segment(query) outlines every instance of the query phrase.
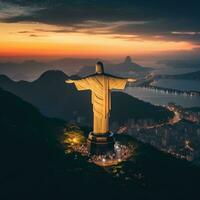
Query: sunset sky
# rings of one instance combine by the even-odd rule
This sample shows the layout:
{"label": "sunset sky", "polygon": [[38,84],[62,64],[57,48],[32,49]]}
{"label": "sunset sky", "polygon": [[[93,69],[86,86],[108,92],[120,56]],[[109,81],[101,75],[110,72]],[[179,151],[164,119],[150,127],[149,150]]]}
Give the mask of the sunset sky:
{"label": "sunset sky", "polygon": [[146,1],[110,0],[59,0],[40,0],[0,0],[0,56],[73,56],[89,57],[104,56],[110,56],[115,57],[129,55],[139,55],[160,54],[164,52],[171,52],[192,51],[199,50],[200,46],[200,25],[199,21],[200,15],[198,3],[180,1],[180,3],[172,1],[162,1],[157,2],[150,0]]}

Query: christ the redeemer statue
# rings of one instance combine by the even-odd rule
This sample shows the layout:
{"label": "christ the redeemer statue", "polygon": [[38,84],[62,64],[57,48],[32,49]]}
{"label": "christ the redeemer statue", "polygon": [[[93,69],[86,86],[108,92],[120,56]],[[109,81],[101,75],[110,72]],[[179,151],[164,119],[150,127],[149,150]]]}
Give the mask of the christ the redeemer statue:
{"label": "christ the redeemer statue", "polygon": [[[102,151],[105,145],[104,143],[106,143],[110,141],[110,137],[112,137],[109,130],[109,119],[111,107],[111,90],[114,89],[123,90],[125,87],[127,82],[133,82],[137,81],[134,79],[130,79],[117,77],[104,73],[103,63],[99,62],[96,65],[96,73],[80,79],[78,80],[66,80],[66,83],[74,83],[77,89],[80,90],[91,90],[92,94],[93,116],[93,132],[90,134],[89,139],[97,146],[102,146],[101,150],[99,151]],[[96,151],[95,148],[94,151]],[[106,147],[105,150],[106,152]]]}

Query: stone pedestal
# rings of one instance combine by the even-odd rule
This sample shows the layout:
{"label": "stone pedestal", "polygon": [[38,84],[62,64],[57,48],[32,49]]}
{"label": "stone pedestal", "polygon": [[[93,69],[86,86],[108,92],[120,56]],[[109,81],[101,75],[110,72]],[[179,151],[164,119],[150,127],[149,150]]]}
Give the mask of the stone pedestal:
{"label": "stone pedestal", "polygon": [[99,134],[95,134],[92,132],[91,132],[88,137],[87,142],[88,146],[88,150],[91,154],[95,155],[94,154],[98,155],[101,154],[105,154],[105,153],[114,151],[114,140],[113,133]]}

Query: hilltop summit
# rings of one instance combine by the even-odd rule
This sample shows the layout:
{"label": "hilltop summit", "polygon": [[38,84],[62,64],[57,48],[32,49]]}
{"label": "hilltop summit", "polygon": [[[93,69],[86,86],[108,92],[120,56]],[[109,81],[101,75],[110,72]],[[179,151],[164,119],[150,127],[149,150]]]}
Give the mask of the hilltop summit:
{"label": "hilltop summit", "polygon": [[69,78],[63,71],[57,70],[50,70],[45,72],[35,81],[53,81],[62,80],[63,82],[67,79]]}
{"label": "hilltop summit", "polygon": [[130,56],[127,56],[124,61],[124,63],[128,64],[132,63],[132,60]]}

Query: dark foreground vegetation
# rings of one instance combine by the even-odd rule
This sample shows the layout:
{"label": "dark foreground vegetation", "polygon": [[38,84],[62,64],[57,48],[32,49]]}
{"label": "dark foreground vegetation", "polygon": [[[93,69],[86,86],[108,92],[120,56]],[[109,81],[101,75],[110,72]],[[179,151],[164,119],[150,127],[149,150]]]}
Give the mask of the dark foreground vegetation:
{"label": "dark foreground vegetation", "polygon": [[1,199],[101,199],[196,199],[200,196],[199,187],[200,174],[199,169],[191,165],[187,162],[176,159],[157,150],[147,145],[138,142],[128,137],[122,136],[118,136],[122,142],[130,142],[138,148],[131,160],[113,168],[104,169],[87,162],[82,156],[73,154],[65,155],[64,150],[58,139],[66,122],[59,120],[43,117],[38,110],[30,104],[10,93],[0,89],[0,128],[1,164],[0,177]]}

